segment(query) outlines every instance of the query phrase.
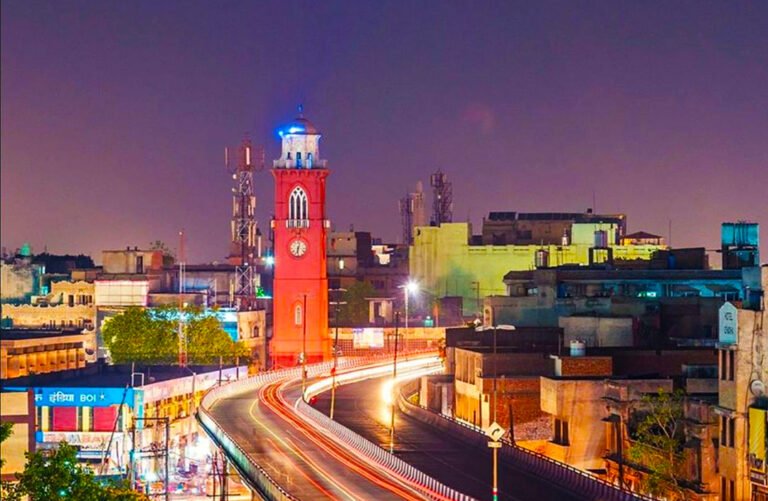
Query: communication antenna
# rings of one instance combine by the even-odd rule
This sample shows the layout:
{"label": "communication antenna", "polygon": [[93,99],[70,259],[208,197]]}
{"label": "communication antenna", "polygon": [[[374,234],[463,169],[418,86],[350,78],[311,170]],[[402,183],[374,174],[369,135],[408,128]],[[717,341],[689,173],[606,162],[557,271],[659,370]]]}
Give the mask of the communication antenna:
{"label": "communication antenna", "polygon": [[430,176],[430,184],[433,189],[433,209],[432,222],[438,226],[442,223],[452,222],[453,200],[452,187],[452,183],[447,180],[447,176],[439,169]]}
{"label": "communication antenna", "polygon": [[187,342],[184,328],[183,301],[185,274],[185,248],[184,250],[185,237],[183,228],[179,233],[179,249],[178,264],[179,268],[178,279],[179,280],[178,287],[179,292],[178,297],[178,326],[179,358],[178,362],[180,367],[185,367],[187,364]]}
{"label": "communication antenna", "polygon": [[233,166],[229,148],[225,148],[225,167],[232,177],[233,184],[232,193],[232,207],[230,251],[227,262],[236,266],[235,273],[234,294],[237,305],[241,308],[246,308],[254,302],[256,294],[254,280],[254,273],[256,261],[258,254],[258,234],[255,216],[256,198],[254,192],[254,173],[263,171],[265,163],[265,155],[263,147],[254,147],[249,139],[245,139],[237,151],[236,164]]}

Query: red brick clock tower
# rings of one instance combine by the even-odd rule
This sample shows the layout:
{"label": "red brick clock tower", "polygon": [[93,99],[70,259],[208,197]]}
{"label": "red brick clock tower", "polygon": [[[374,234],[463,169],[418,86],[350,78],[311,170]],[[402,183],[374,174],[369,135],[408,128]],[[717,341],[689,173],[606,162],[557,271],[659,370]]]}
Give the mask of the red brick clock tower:
{"label": "red brick clock tower", "polygon": [[275,264],[273,290],[273,334],[270,346],[271,359],[274,367],[294,366],[301,362],[300,354],[305,352],[307,363],[326,360],[330,357],[331,343],[328,331],[328,284],[326,266],[326,235],[329,224],[325,208],[327,168],[325,160],[321,160],[319,154],[319,141],[322,134],[300,113],[299,117],[281,129],[282,147],[281,157],[274,161],[272,171],[275,181],[275,215],[273,220]]}

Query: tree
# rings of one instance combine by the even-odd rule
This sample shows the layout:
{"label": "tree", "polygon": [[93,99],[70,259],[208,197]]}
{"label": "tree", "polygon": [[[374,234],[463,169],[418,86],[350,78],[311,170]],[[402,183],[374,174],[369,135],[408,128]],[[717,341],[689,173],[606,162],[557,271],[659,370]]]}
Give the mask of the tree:
{"label": "tree", "polygon": [[103,483],[96,479],[91,471],[80,466],[77,461],[77,449],[63,441],[56,449],[27,453],[27,462],[24,472],[18,475],[18,483],[15,487],[14,495],[28,496],[31,501],[75,500],[84,501],[136,501],[147,500],[146,496],[132,490],[123,482],[110,481]]}
{"label": "tree", "polygon": [[199,314],[191,318],[186,325],[186,332],[188,344],[188,358],[190,362],[198,364],[206,364],[218,362],[220,357],[228,361],[238,357],[247,356],[248,352],[242,343],[233,341],[229,334],[225,331],[217,318],[211,315]]}
{"label": "tree", "polygon": [[[7,482],[2,482],[0,485],[0,499],[11,501],[15,501],[20,498],[20,494],[18,494],[15,486]],[[13,423],[9,422],[0,422],[0,454],[3,450],[2,443],[11,436]],[[0,469],[5,463],[5,459],[0,456]]]}
{"label": "tree", "polygon": [[[0,444],[10,437],[12,430],[13,423],[9,422],[0,422]],[[0,469],[5,464],[5,460],[0,456]],[[0,446],[0,452],[2,449]]]}
{"label": "tree", "polygon": [[178,356],[178,337],[175,331],[173,322],[167,318],[153,316],[149,310],[138,307],[129,307],[125,311],[109,320],[104,326],[102,330],[104,341],[109,350],[114,363],[138,362],[143,363],[172,363]]}
{"label": "tree", "polygon": [[348,287],[342,297],[342,301],[348,303],[340,306],[339,313],[339,323],[343,325],[354,326],[368,323],[369,315],[369,307],[367,298],[374,297],[376,293],[372,284],[368,281],[357,281]]}
{"label": "tree", "polygon": [[635,431],[632,435],[633,441],[627,452],[628,458],[645,472],[641,482],[642,488],[653,496],[682,500],[687,498],[686,491],[683,486],[685,453],[683,448],[685,440],[684,425],[684,391],[678,390],[671,393],[660,390],[657,394],[643,395],[640,408],[635,412],[638,419]]}
{"label": "tree", "polygon": [[[137,307],[132,307],[114,317],[104,325],[102,332],[105,343],[110,351],[114,363],[135,362],[149,364],[169,364],[178,360],[179,343],[178,334],[178,323],[179,313],[177,309],[167,307],[150,310]],[[183,324],[187,345],[187,359],[190,363],[199,364],[217,363],[221,359],[232,362],[237,357],[247,356],[248,352],[242,343],[236,342],[225,332],[219,321],[213,314],[194,307],[189,307],[183,310],[184,320]]]}

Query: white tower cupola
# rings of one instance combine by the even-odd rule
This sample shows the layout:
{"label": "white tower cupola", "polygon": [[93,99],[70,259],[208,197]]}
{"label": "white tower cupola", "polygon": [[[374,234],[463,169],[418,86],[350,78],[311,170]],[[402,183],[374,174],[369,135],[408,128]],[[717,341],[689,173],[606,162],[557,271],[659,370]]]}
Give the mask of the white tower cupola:
{"label": "white tower cupola", "polygon": [[319,158],[319,143],[321,135],[312,123],[303,116],[303,107],[299,105],[299,114],[297,118],[280,129],[278,133],[282,139],[282,152],[281,157],[273,162],[274,168],[297,169],[318,169],[326,167],[326,161]]}

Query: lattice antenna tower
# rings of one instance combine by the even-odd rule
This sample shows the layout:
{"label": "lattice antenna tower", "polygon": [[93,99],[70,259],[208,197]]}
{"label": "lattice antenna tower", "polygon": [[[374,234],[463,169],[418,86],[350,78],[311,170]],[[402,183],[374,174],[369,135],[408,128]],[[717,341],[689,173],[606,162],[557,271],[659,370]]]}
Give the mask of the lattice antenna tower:
{"label": "lattice antenna tower", "polygon": [[439,169],[430,176],[430,184],[433,189],[433,209],[432,222],[437,225],[443,223],[452,222],[453,201],[452,188],[452,183],[447,180],[447,176]]}
{"label": "lattice antenna tower", "polygon": [[254,148],[250,140],[245,139],[237,151],[236,166],[231,166],[229,148],[225,148],[225,164],[233,179],[232,199],[231,240],[228,261],[236,267],[235,273],[234,296],[239,307],[244,308],[251,304],[255,299],[256,294],[255,279],[255,266],[257,255],[257,223],[255,218],[256,198],[254,192],[254,173],[264,170],[265,157],[264,150],[261,146]]}
{"label": "lattice antenna tower", "polygon": [[402,241],[404,245],[412,245],[413,217],[414,212],[413,207],[413,198],[412,194],[408,194],[400,199],[399,202],[402,230]]}

